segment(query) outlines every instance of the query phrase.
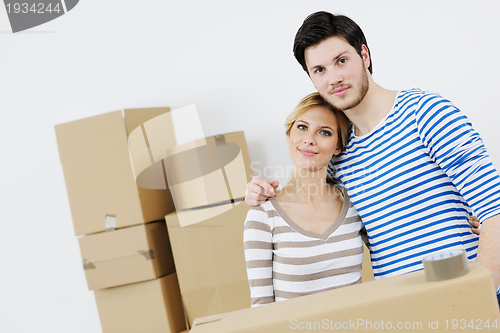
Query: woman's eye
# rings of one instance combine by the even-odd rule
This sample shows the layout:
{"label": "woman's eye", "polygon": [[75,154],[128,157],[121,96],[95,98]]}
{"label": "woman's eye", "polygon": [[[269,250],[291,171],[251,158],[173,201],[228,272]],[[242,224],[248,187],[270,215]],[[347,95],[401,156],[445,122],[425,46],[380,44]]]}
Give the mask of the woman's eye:
{"label": "woman's eye", "polygon": [[325,70],[323,68],[319,68],[315,70],[314,73],[319,74],[320,74]]}
{"label": "woman's eye", "polygon": [[300,124],[296,127],[300,130],[306,130],[307,128],[307,126]]}
{"label": "woman's eye", "polygon": [[321,131],[321,134],[326,136],[330,136],[333,134],[329,131],[323,130],[325,131]]}

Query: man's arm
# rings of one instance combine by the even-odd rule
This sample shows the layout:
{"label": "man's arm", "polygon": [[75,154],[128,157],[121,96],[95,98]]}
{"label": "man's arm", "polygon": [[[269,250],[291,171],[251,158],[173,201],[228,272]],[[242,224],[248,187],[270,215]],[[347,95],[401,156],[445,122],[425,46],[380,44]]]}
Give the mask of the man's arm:
{"label": "man's arm", "polygon": [[500,178],[478,133],[473,129],[472,125],[465,115],[449,101],[437,95],[429,94],[423,96],[419,101],[416,116],[418,130],[420,138],[428,150],[429,154],[447,175],[468,204],[483,223],[479,242],[477,260],[491,270],[496,289],[500,283]]}
{"label": "man's arm", "polygon": [[484,265],[492,272],[494,285],[497,290],[500,285],[500,215],[497,215],[482,222],[480,239],[479,242],[477,261]]}

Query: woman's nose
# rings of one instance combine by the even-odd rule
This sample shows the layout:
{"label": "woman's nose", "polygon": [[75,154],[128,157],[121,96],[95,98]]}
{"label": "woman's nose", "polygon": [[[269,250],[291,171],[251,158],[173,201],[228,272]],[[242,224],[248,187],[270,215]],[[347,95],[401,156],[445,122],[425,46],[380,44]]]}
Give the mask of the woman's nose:
{"label": "woman's nose", "polygon": [[314,139],[311,135],[308,136],[304,138],[304,143],[307,145],[315,145],[316,143]]}

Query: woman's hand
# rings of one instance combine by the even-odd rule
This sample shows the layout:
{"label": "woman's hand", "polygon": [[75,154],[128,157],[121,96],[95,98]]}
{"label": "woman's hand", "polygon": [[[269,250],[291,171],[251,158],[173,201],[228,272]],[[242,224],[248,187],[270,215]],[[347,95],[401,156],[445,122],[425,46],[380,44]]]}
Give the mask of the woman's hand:
{"label": "woman's hand", "polygon": [[476,234],[479,235],[480,235],[480,224],[479,220],[477,216],[471,216],[470,218],[469,216],[468,222],[471,226],[471,231]]}
{"label": "woman's hand", "polygon": [[279,185],[279,181],[273,181],[270,183],[261,177],[256,176],[252,178],[251,182],[247,184],[247,189],[245,192],[245,203],[251,207],[260,205],[266,201],[268,197],[274,196]]}

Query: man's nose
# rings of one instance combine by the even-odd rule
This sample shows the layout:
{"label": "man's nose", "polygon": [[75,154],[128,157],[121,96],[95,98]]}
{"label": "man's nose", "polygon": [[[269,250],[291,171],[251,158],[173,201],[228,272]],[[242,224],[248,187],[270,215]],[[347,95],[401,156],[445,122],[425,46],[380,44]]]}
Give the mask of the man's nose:
{"label": "man's nose", "polygon": [[328,83],[330,86],[334,86],[342,82],[343,81],[343,77],[340,72],[340,71],[332,69],[331,69],[327,71]]}

